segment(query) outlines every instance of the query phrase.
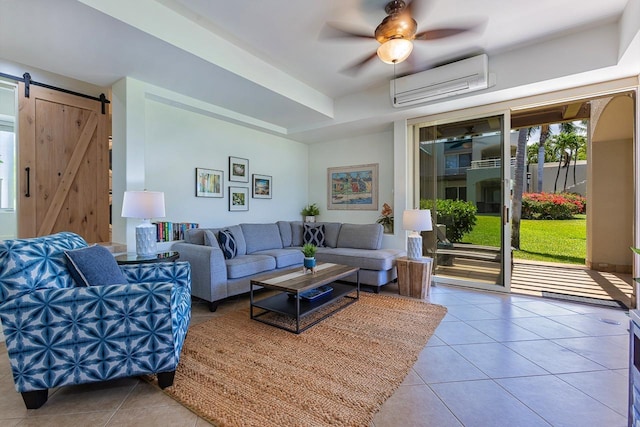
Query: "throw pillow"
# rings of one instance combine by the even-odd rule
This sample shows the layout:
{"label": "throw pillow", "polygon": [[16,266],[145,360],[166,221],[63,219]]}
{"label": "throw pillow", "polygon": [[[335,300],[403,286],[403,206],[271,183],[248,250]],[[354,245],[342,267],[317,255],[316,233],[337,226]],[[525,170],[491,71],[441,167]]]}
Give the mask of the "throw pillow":
{"label": "throw pillow", "polygon": [[314,245],[320,247],[324,246],[325,236],[325,230],[324,225],[321,225],[304,223],[303,242],[305,244],[309,243]]}
{"label": "throw pillow", "polygon": [[64,251],[67,258],[69,271],[78,286],[94,286],[118,284],[127,284],[127,280],[111,252],[103,246],[95,245],[74,250]]}
{"label": "throw pillow", "polygon": [[204,233],[204,245],[216,248],[220,248],[218,241],[213,232],[213,231],[209,230],[205,230]]}
{"label": "throw pillow", "polygon": [[232,233],[227,229],[219,232],[218,237],[218,242],[223,253],[226,259],[230,259],[234,258],[237,254],[237,245]]}

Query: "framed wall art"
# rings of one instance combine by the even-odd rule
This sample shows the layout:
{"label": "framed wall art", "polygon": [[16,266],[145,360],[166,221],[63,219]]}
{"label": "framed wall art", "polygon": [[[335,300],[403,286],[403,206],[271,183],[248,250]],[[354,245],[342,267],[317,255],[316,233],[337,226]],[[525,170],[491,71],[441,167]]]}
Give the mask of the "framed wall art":
{"label": "framed wall art", "polygon": [[252,197],[262,199],[272,199],[272,177],[266,175],[252,174]]}
{"label": "framed wall art", "polygon": [[238,182],[242,182],[249,183],[249,163],[248,159],[239,158],[237,157],[229,156],[229,181]]}
{"label": "framed wall art", "polygon": [[229,211],[249,211],[249,189],[245,187],[229,187]]}
{"label": "framed wall art", "polygon": [[378,210],[378,164],[367,164],[363,165],[327,168],[328,182],[328,209],[333,210]]}
{"label": "framed wall art", "polygon": [[224,197],[223,190],[223,171],[201,168],[196,168],[196,197],[209,197],[220,198]]}

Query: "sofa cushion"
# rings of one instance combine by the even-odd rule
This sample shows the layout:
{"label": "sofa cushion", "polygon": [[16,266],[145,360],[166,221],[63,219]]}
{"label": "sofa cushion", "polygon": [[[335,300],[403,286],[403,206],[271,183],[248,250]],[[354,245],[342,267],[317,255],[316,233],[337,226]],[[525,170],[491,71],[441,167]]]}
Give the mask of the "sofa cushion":
{"label": "sofa cushion", "polygon": [[258,251],[270,249],[281,249],[283,246],[278,225],[274,223],[270,224],[240,224],[246,243],[246,253],[249,254],[254,253]]}
{"label": "sofa cushion", "polygon": [[338,238],[342,223],[336,222],[321,222],[320,224],[324,225],[325,233],[325,239],[324,246],[335,248],[337,245]]}
{"label": "sofa cushion", "polygon": [[240,225],[231,225],[233,226],[228,226],[220,229],[226,229],[230,231],[233,235],[236,242],[237,250],[237,256],[246,254],[246,242]]}
{"label": "sofa cushion", "polygon": [[327,262],[347,265],[359,267],[363,269],[374,270],[388,270],[394,267],[396,258],[403,255],[403,251],[396,249],[383,249],[375,250],[347,248],[318,248],[316,255],[316,259],[320,262]]}
{"label": "sofa cushion", "polygon": [[231,259],[225,261],[227,270],[228,279],[235,279],[260,273],[269,271],[276,268],[276,262],[274,257],[265,255],[250,254],[248,255],[244,255]]}
{"label": "sofa cushion", "polygon": [[208,229],[204,231],[204,245],[220,249],[220,246],[218,241],[213,231]]}
{"label": "sofa cushion", "polygon": [[65,255],[67,258],[69,271],[78,286],[95,286],[119,284],[126,284],[128,281],[118,265],[112,253],[105,247],[97,245],[87,247],[73,250],[65,251]]}
{"label": "sofa cushion", "polygon": [[278,221],[277,223],[279,230],[283,248],[286,248],[292,246],[292,233],[291,226],[289,221]]}
{"label": "sofa cushion", "polygon": [[380,249],[382,244],[383,228],[382,224],[343,224],[338,237],[337,248]]}
{"label": "sofa cushion", "polygon": [[276,261],[276,268],[282,268],[302,265],[304,256],[300,249],[296,248],[284,248],[282,249],[273,249],[257,252],[254,254],[267,255],[273,257]]}
{"label": "sofa cushion", "polygon": [[325,230],[324,225],[320,224],[306,223],[303,226],[304,233],[303,236],[303,244],[311,244],[317,247],[321,247],[325,246]]}
{"label": "sofa cushion", "polygon": [[291,246],[298,247],[303,245],[303,221],[293,221],[290,222],[292,237],[292,241]]}
{"label": "sofa cushion", "polygon": [[205,244],[204,236],[206,231],[214,231],[212,229],[193,228],[195,229],[189,229],[185,230],[184,235],[184,240],[186,243],[190,243],[194,244],[203,245]]}
{"label": "sofa cushion", "polygon": [[221,230],[218,234],[218,240],[222,251],[224,255],[225,259],[232,259],[236,257],[237,253],[237,248],[236,241],[231,231],[227,229]]}

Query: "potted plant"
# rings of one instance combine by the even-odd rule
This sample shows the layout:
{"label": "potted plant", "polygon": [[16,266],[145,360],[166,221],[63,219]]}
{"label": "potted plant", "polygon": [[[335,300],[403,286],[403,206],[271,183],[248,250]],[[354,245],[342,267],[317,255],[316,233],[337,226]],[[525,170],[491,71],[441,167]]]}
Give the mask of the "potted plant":
{"label": "potted plant", "polygon": [[311,243],[307,243],[302,246],[301,252],[302,250],[304,257],[304,268],[313,270],[316,265],[315,253],[316,255],[317,247]]}
{"label": "potted plant", "polygon": [[315,202],[304,207],[301,212],[305,222],[315,222],[315,217],[320,213],[319,209],[316,204]]}
{"label": "potted plant", "polygon": [[383,208],[381,212],[381,215],[376,222],[383,225],[384,229],[384,233],[394,234],[393,233],[394,219],[393,214],[393,210],[387,203],[383,203]]}

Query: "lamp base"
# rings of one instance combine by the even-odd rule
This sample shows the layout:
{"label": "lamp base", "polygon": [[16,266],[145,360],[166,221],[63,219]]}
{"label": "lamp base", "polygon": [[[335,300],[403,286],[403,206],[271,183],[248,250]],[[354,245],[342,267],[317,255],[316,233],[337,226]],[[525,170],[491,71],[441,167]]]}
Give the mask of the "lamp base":
{"label": "lamp base", "polygon": [[417,260],[422,258],[422,236],[416,233],[416,235],[412,234],[408,236],[407,245],[407,258],[411,260]]}
{"label": "lamp base", "polygon": [[136,252],[138,256],[151,256],[156,255],[157,251],[156,236],[156,227],[147,220],[136,227]]}

